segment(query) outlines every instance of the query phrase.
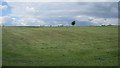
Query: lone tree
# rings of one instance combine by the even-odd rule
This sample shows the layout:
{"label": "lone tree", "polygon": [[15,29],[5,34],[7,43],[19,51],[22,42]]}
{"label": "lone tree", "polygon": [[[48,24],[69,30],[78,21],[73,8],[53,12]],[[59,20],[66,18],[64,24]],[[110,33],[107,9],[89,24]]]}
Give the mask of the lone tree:
{"label": "lone tree", "polygon": [[75,21],[74,20],[71,24],[74,26],[75,25]]}

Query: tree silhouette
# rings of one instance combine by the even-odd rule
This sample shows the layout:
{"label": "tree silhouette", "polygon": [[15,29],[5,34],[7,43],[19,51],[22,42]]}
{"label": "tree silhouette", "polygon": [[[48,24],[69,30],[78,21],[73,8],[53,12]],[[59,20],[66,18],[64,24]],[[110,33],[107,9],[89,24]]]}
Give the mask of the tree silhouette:
{"label": "tree silhouette", "polygon": [[75,25],[75,21],[74,21],[70,24],[74,26]]}

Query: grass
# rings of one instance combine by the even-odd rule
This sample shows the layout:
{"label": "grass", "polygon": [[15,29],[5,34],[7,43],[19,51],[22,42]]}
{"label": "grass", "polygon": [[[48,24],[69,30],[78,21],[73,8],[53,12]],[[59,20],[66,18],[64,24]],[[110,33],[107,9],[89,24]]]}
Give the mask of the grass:
{"label": "grass", "polygon": [[118,27],[116,26],[106,26],[102,27],[98,26],[82,26],[60,27],[46,27],[20,26],[4,26],[2,30],[2,40],[3,50],[3,65],[6,66],[117,66],[118,64]]}
{"label": "grass", "polygon": [[2,27],[0,25],[0,68],[2,65]]}

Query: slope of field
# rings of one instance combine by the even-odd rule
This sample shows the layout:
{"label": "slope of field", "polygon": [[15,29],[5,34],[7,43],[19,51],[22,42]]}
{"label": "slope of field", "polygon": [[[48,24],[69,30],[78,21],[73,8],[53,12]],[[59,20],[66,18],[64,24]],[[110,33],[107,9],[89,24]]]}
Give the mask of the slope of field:
{"label": "slope of field", "polygon": [[118,41],[118,33],[117,26],[84,26],[74,27],[76,26],[70,27],[30,27],[14,26],[4,26],[2,32],[2,37],[3,43],[2,41],[3,49],[3,65],[6,66],[114,66],[118,65]]}
{"label": "slope of field", "polygon": [[0,26],[0,68],[2,65],[2,26]]}

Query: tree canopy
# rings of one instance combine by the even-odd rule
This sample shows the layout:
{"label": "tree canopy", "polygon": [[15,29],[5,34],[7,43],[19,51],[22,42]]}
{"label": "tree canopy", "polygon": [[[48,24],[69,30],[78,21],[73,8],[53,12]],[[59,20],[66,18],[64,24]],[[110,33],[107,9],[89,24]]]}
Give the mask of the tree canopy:
{"label": "tree canopy", "polygon": [[74,21],[70,24],[74,26],[75,25],[75,21]]}

